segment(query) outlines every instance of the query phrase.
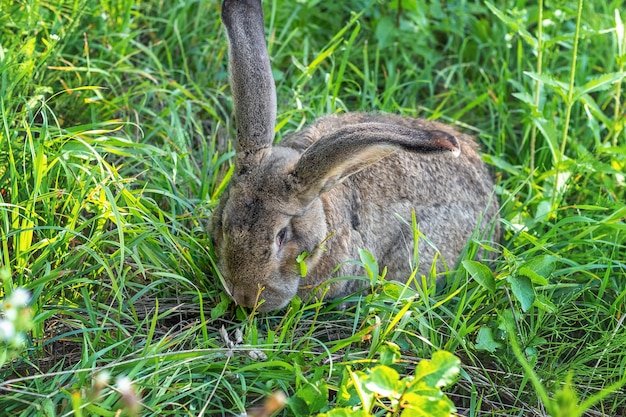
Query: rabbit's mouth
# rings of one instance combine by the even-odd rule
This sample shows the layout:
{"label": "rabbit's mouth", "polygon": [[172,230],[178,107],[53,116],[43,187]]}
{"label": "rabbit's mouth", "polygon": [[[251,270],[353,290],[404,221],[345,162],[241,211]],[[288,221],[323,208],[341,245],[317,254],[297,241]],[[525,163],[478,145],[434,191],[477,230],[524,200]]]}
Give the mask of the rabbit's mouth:
{"label": "rabbit's mouth", "polygon": [[253,308],[261,312],[267,312],[277,310],[286,306],[297,293],[298,285],[297,281],[293,286],[283,280],[281,282],[263,285],[259,283],[252,285],[233,286],[229,289],[228,293],[237,305],[249,308]]}

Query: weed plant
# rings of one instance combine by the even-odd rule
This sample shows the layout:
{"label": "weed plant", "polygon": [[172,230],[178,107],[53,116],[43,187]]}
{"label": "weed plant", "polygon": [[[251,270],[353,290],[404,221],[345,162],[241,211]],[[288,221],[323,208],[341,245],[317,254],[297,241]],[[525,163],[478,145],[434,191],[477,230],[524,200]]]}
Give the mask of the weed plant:
{"label": "weed plant", "polygon": [[[29,291],[32,321],[18,347],[0,339],[0,416],[63,416],[170,415],[199,416],[238,415],[261,405],[273,392],[285,392],[288,402],[281,415],[347,415],[358,381],[374,381],[380,373],[392,384],[412,384],[424,359],[440,360],[447,351],[461,359],[460,374],[444,392],[462,416],[617,416],[626,414],[624,317],[626,290],[626,97],[623,87],[626,68],[626,16],[622,1],[394,1],[357,0],[333,2],[265,0],[267,37],[278,90],[278,139],[324,114],[358,110],[389,112],[444,121],[477,136],[497,180],[497,197],[501,202],[502,242],[472,241],[463,260],[446,271],[447,285],[437,291],[433,277],[413,277],[419,289],[384,280],[384,268],[362,251],[363,280],[372,284],[372,293],[335,301],[294,300],[285,311],[261,315],[235,307],[222,290],[206,226],[227,182],[232,164],[233,113],[226,66],[227,50],[218,1],[59,0],[50,2],[0,0],[0,266],[3,270],[0,297],[6,301],[19,287]],[[426,415],[394,404],[394,389],[371,398],[367,412],[381,415]],[[479,247],[497,254],[497,261],[486,264],[472,260]]]}

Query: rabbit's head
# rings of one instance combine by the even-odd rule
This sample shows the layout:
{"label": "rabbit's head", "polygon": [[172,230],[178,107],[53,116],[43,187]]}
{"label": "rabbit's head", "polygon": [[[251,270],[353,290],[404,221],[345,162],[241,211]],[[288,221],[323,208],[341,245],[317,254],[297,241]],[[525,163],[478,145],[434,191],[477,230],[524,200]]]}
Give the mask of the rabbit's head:
{"label": "rabbit's head", "polygon": [[325,194],[348,177],[398,150],[406,150],[414,152],[459,154],[460,146],[454,135],[437,130],[424,130],[384,123],[354,123],[328,131],[317,132],[315,125],[300,133],[314,138],[304,152],[286,147],[272,147],[276,113],[275,89],[264,39],[264,24],[260,0],[224,0],[222,18],[227,30],[229,46],[231,88],[233,93],[237,128],[236,142],[235,173],[214,214],[211,232],[220,270],[228,293],[238,304],[249,307],[259,305],[259,310],[268,311],[284,307],[304,284],[296,258],[305,251],[307,267],[312,272],[323,253],[319,246],[334,232],[328,229],[328,205],[339,204],[324,198]]}
{"label": "rabbit's head", "polygon": [[238,304],[252,308],[262,300],[258,310],[267,311],[283,307],[297,293],[300,283],[300,275],[296,259],[303,251],[313,253],[326,234],[323,209],[319,200],[308,204],[298,201],[293,192],[295,184],[289,172],[298,158],[297,152],[286,148],[276,148],[245,175],[237,175],[231,182],[214,217],[213,237],[220,270],[224,278],[227,291]]}

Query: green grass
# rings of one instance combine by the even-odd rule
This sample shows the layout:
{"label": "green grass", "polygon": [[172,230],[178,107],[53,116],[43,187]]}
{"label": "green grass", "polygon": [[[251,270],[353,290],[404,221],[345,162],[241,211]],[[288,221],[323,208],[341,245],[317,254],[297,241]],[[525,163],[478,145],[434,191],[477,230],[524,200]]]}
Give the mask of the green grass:
{"label": "green grass", "polygon": [[[283,390],[290,399],[283,415],[314,414],[334,408],[352,371],[368,371],[398,345],[400,357],[392,366],[403,378],[414,374],[417,362],[445,349],[462,359],[461,377],[445,391],[461,413],[474,416],[624,415],[626,259],[626,103],[623,84],[626,68],[626,15],[620,0],[583,3],[578,24],[578,2],[412,2],[357,0],[346,2],[265,1],[266,24],[278,95],[280,137],[327,113],[351,110],[384,111],[445,121],[477,136],[497,180],[504,240],[490,245],[499,255],[491,275],[478,265],[466,262],[450,273],[447,288],[412,290],[372,275],[372,295],[348,297],[354,304],[343,312],[338,302],[302,304],[296,299],[285,313],[252,314],[229,303],[215,274],[207,223],[222,191],[231,156],[232,106],[226,68],[226,44],[217,1],[57,1],[0,1],[0,266],[11,272],[0,285],[0,299],[20,286],[31,291],[33,321],[25,348],[0,363],[0,414],[20,416],[113,415],[121,408],[133,414],[118,392],[115,377],[127,376],[141,395],[141,415],[236,415],[259,404],[274,391]],[[239,329],[242,341],[229,345],[219,333],[223,327],[232,343]],[[108,371],[111,381],[101,388],[95,380]]]}

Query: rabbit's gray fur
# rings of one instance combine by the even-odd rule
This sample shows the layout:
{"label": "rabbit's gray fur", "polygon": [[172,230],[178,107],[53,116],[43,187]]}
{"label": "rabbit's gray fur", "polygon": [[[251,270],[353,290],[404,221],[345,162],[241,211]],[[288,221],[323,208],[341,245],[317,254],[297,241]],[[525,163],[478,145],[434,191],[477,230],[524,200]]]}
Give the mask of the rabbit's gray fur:
{"label": "rabbit's gray fur", "polygon": [[[478,229],[485,231],[499,209],[493,198],[493,182],[478,154],[475,139],[441,123],[392,115],[356,113],[325,117],[285,139],[281,145],[272,147],[276,112],[275,90],[265,43],[263,16],[260,0],[224,0],[222,14],[229,40],[230,71],[237,127],[235,173],[214,214],[211,231],[219,266],[228,292],[238,304],[266,311],[282,308],[297,294],[305,298],[330,277],[363,275],[357,263],[344,261],[358,258],[357,248],[367,249],[388,271],[388,278],[406,280],[412,273],[413,236],[411,228],[397,216],[410,221],[414,210],[421,231],[433,244],[448,263],[456,262],[472,233]],[[419,274],[428,274],[437,250],[422,240],[419,245]],[[326,297],[344,296],[357,289],[358,280],[337,280],[330,284]],[[295,258],[307,251],[307,276],[302,278]],[[493,229],[493,238],[498,239],[497,223]]]}

